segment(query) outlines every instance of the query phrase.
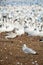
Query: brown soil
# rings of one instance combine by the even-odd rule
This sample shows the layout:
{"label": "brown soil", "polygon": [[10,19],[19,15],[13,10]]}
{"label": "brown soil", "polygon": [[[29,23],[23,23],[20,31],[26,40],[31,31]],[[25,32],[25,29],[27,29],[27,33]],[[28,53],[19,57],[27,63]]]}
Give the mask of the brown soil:
{"label": "brown soil", "polygon": [[[3,33],[1,34],[0,35],[0,65],[35,65],[37,64],[33,64],[31,63],[37,61],[38,64],[36,65],[43,65],[43,42],[38,41],[41,39],[39,38],[43,38],[43,37],[35,37],[29,36],[26,34],[25,34],[21,36],[17,36],[16,38],[12,39],[5,39],[4,36],[6,34]],[[35,52],[39,53],[35,55],[29,54],[25,54],[22,50],[22,46],[24,43],[29,47],[35,50],[37,51]]]}

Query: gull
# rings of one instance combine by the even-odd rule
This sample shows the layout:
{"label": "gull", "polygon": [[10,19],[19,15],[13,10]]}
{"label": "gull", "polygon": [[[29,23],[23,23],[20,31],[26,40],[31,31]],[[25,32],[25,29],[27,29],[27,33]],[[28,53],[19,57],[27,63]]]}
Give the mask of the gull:
{"label": "gull", "polygon": [[23,52],[29,54],[37,54],[35,53],[37,52],[32,49],[27,47],[25,43],[22,48]]}
{"label": "gull", "polygon": [[4,37],[6,38],[14,38],[18,35],[16,33],[10,32],[6,34],[8,35],[6,36]]}

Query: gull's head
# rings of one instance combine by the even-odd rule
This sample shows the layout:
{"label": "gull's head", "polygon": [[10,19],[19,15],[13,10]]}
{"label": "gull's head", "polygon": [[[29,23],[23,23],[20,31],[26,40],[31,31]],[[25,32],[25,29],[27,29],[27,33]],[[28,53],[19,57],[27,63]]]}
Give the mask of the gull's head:
{"label": "gull's head", "polygon": [[22,45],[25,47],[26,47],[26,44]]}

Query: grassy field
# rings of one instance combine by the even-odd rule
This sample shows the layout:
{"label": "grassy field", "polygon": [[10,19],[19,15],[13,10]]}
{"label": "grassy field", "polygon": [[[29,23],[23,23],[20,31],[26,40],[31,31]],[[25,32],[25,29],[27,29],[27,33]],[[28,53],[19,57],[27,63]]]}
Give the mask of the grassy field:
{"label": "grassy field", "polygon": [[[3,34],[0,34],[0,65],[32,65],[36,65],[36,63],[34,64],[34,62],[38,62],[37,63],[37,65],[42,65],[43,65],[43,42],[38,41],[41,39],[39,38],[43,38],[43,37],[36,37],[29,36],[26,34],[25,34],[21,36],[17,36],[16,38],[12,39],[5,39],[4,36],[6,34],[1,33]],[[39,54],[33,55],[29,54],[25,54],[22,50],[22,47],[24,43],[29,47],[35,50],[37,50],[35,51]]]}

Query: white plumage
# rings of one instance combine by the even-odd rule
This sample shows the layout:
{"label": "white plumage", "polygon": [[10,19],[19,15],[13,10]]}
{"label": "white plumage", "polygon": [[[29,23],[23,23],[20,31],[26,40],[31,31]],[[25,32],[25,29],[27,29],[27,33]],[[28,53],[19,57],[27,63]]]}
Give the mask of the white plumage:
{"label": "white plumage", "polygon": [[22,49],[24,53],[33,54],[37,54],[35,53],[37,52],[32,49],[27,47],[25,43],[22,48]]}
{"label": "white plumage", "polygon": [[6,34],[8,35],[6,36],[4,37],[6,38],[14,38],[18,35],[15,33],[11,32]]}

